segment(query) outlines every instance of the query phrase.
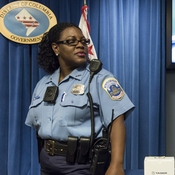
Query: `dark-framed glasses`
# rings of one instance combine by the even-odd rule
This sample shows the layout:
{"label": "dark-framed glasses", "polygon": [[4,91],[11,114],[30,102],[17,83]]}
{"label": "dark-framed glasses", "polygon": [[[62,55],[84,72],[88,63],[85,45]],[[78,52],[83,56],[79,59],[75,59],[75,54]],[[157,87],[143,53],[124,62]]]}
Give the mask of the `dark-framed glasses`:
{"label": "dark-framed glasses", "polygon": [[69,39],[61,41],[55,42],[58,44],[65,44],[69,46],[76,46],[80,41],[82,45],[86,46],[90,44],[90,39],[83,38],[79,40],[75,39]]}

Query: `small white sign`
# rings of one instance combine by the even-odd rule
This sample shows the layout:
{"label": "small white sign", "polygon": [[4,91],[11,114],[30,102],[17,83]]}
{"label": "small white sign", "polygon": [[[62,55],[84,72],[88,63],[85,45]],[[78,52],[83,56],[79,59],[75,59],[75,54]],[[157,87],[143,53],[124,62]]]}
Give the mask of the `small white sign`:
{"label": "small white sign", "polygon": [[163,156],[161,157],[145,157],[144,162],[144,175],[174,175],[174,157],[167,157]]}

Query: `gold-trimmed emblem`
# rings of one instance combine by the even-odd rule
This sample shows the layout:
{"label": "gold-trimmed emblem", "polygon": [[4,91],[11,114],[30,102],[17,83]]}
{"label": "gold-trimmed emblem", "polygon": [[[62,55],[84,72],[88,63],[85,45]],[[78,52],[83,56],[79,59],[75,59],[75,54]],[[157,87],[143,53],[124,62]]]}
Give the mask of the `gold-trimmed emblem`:
{"label": "gold-trimmed emblem", "polygon": [[0,33],[10,40],[18,43],[27,44],[33,44],[38,43],[42,40],[43,33],[47,32],[51,27],[57,23],[57,20],[54,14],[49,8],[44,5],[34,1],[15,1],[13,2],[8,4],[4,6],[0,9]]}

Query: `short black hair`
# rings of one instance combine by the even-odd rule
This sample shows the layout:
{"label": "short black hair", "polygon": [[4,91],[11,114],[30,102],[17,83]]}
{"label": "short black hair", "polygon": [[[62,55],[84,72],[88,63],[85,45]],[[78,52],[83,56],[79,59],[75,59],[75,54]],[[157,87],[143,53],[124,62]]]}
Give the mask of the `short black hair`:
{"label": "short black hair", "polygon": [[59,41],[61,34],[65,29],[71,27],[75,27],[81,30],[79,27],[72,23],[68,23],[64,22],[62,23],[58,23],[51,28],[48,32],[44,33],[44,34],[41,41],[39,45],[39,49],[37,59],[39,66],[44,69],[47,73],[52,74],[55,70],[59,68],[60,64],[59,66],[58,58],[55,54],[51,46],[52,43],[55,42]]}

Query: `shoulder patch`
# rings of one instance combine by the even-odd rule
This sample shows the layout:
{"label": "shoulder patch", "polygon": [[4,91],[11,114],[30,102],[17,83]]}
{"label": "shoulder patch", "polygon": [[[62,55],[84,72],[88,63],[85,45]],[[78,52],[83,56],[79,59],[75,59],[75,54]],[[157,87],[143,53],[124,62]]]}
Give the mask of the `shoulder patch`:
{"label": "shoulder patch", "polygon": [[112,78],[107,78],[103,81],[102,86],[102,88],[105,90],[112,100],[121,100],[123,97],[125,93],[124,92],[124,91],[117,80],[118,79]]}

